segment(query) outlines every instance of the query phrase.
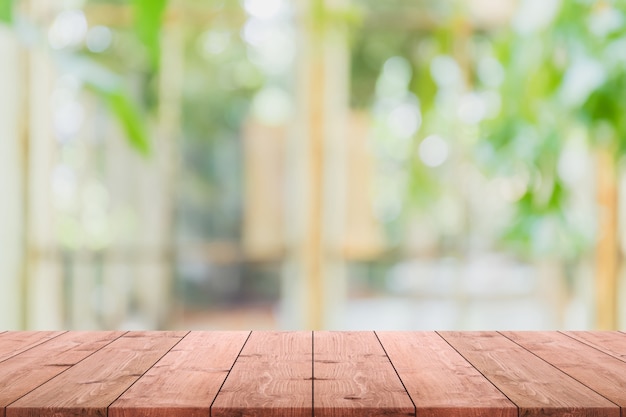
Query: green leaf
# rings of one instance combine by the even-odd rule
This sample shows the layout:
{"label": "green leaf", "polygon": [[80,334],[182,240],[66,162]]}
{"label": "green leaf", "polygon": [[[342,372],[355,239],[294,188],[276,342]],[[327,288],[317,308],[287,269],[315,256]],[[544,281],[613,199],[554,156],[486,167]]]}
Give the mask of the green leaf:
{"label": "green leaf", "polygon": [[13,20],[13,6],[14,0],[0,0],[0,23],[4,23],[11,24]]}
{"label": "green leaf", "polygon": [[150,155],[150,142],[145,121],[142,117],[138,107],[129,96],[122,80],[119,76],[91,59],[69,55],[58,57],[60,66],[81,80],[84,85],[104,102],[118,121],[124,132],[127,140],[132,147],[144,156]]}
{"label": "green leaf", "polygon": [[131,146],[144,156],[150,155],[150,144],[145,124],[137,108],[126,94],[122,91],[112,91],[104,94],[110,109],[118,120],[126,135],[126,137]]}
{"label": "green leaf", "polygon": [[167,4],[167,0],[133,0],[134,22],[134,29],[137,36],[146,48],[152,68],[158,68],[160,55],[160,36],[163,17]]}

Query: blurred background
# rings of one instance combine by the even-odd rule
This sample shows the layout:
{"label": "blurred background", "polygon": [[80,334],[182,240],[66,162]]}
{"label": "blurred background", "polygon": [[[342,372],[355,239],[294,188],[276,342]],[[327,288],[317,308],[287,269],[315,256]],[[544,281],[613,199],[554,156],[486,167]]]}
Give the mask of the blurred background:
{"label": "blurred background", "polygon": [[445,0],[0,0],[0,329],[611,329],[626,328],[623,252],[625,248],[623,157],[626,147],[626,3],[618,0]]}

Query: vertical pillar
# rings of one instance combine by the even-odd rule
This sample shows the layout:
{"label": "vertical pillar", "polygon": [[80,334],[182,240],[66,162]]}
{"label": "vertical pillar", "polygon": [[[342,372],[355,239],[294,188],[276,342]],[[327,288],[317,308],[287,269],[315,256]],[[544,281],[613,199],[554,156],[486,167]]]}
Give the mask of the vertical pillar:
{"label": "vertical pillar", "polygon": [[[44,48],[34,48],[22,51],[22,98],[21,115],[22,125],[20,134],[22,165],[21,169],[22,187],[21,207],[23,214],[23,229],[21,233],[24,254],[22,269],[22,320],[21,327],[27,329],[54,329],[63,327],[62,281],[58,259],[55,255],[57,245],[52,198],[51,184],[57,145],[54,139],[51,120],[50,102],[52,79],[54,72],[48,51]],[[35,21],[45,19],[55,10],[53,5],[44,2],[26,1],[22,6]]]}
{"label": "vertical pillar", "polygon": [[[29,79],[28,133],[29,141],[27,151],[27,204],[25,208],[27,219],[25,235],[28,243],[26,257],[28,282],[27,327],[34,329],[55,329],[64,327],[63,318],[62,277],[58,258],[56,254],[58,244],[55,223],[55,212],[51,185],[57,152],[57,144],[53,134],[51,119],[50,102],[52,87],[53,68],[48,52],[42,48],[29,52],[29,67],[27,71]],[[44,17],[46,6],[36,9],[33,2],[33,13]]]}
{"label": "vertical pillar", "polygon": [[[306,189],[308,190],[309,199],[308,215],[306,221],[306,231],[304,239],[303,257],[305,277],[308,299],[306,316],[307,320],[307,327],[315,330],[323,328],[323,314],[325,307],[324,297],[323,252],[323,207],[325,154],[324,150],[325,140],[325,114],[324,110],[326,90],[326,73],[325,69],[326,59],[324,48],[325,40],[325,28],[314,26],[309,34],[309,63],[310,71],[307,91],[309,111],[309,135],[306,148],[309,160]],[[324,5],[324,0],[318,2]]]}
{"label": "vertical pillar", "polygon": [[596,250],[596,329],[601,330],[617,330],[618,300],[618,267],[619,263],[618,254],[618,179],[615,155],[611,150],[604,148],[597,151],[597,185],[598,219],[598,240]]}
{"label": "vertical pillar", "polygon": [[23,293],[22,282],[23,274],[21,270],[23,264],[24,246],[22,242],[24,231],[23,203],[24,199],[23,153],[24,149],[20,139],[24,115],[21,110],[26,106],[20,104],[24,100],[22,60],[20,58],[21,53],[17,40],[8,28],[0,26],[0,51],[3,57],[3,63],[0,67],[0,135],[0,165],[1,169],[0,182],[0,192],[2,196],[2,206],[0,223],[0,328],[17,330],[23,327],[22,316]]}
{"label": "vertical pillar", "polygon": [[[360,185],[348,183],[347,166],[348,122],[350,114],[349,103],[349,75],[350,55],[345,24],[340,22],[329,26],[325,32],[323,41],[325,61],[324,70],[326,75],[325,84],[325,95],[323,105],[324,113],[324,134],[323,211],[323,285],[324,309],[320,314],[324,328],[339,329],[343,327],[343,311],[347,290],[347,280],[345,260],[345,240],[348,187]],[[326,0],[326,6],[329,13],[349,7],[349,0]]]}
{"label": "vertical pillar", "polygon": [[298,61],[296,67],[296,112],[291,141],[287,150],[290,205],[288,209],[288,256],[283,283],[285,313],[292,319],[286,326],[313,329],[332,328],[344,293],[345,283],[342,255],[343,229],[345,209],[345,175],[342,168],[345,164],[345,126],[348,104],[348,57],[345,35],[342,28],[326,16],[334,10],[344,6],[345,0],[302,0],[297,3],[298,11]]}

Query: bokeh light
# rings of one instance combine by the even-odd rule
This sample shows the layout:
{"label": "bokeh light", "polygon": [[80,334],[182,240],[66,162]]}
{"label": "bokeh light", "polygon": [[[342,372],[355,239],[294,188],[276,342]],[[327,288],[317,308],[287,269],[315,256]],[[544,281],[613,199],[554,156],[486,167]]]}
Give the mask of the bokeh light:
{"label": "bokeh light", "polygon": [[424,164],[430,167],[437,167],[443,164],[447,160],[449,152],[449,147],[447,142],[439,135],[430,135],[422,140],[419,147],[419,156]]}
{"label": "bokeh light", "polygon": [[283,8],[283,0],[244,0],[244,7],[247,13],[256,18],[261,19],[270,19],[275,17],[279,15]]}
{"label": "bokeh light", "polygon": [[54,20],[48,32],[48,39],[50,46],[54,49],[60,49],[73,47],[77,47],[83,42],[86,35],[88,27],[86,18],[84,14],[81,10],[67,10],[58,14]]}
{"label": "bokeh light", "polygon": [[88,50],[95,53],[101,53],[105,51],[110,47],[113,38],[112,32],[108,27],[104,26],[95,26],[90,28],[87,34],[85,41]]}

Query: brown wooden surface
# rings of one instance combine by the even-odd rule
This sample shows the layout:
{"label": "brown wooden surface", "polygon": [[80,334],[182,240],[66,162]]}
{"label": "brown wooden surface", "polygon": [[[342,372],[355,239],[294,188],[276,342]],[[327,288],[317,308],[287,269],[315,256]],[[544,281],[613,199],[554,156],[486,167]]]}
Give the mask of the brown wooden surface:
{"label": "brown wooden surface", "polygon": [[38,345],[20,354],[0,363],[0,417],[5,417],[5,407],[44,383],[63,372],[112,341],[121,336],[124,332],[68,332]]}
{"label": "brown wooden surface", "polygon": [[427,417],[477,417],[481,416],[500,417],[516,417],[518,413],[517,407],[503,394],[444,340],[435,332],[377,332],[377,336],[416,407],[417,415]]}
{"label": "brown wooden surface", "polygon": [[250,336],[218,395],[211,409],[211,417],[232,417],[236,416],[257,417],[265,416],[298,417],[311,417],[312,391],[311,369],[312,365],[312,332],[253,332]]}
{"label": "brown wooden surface", "polygon": [[249,335],[249,332],[219,332],[194,332],[189,334],[169,352],[116,401],[109,408],[109,417],[205,417],[209,415],[211,405]]}
{"label": "brown wooden surface", "polygon": [[51,380],[32,391],[6,408],[6,417],[33,417],[106,416],[108,406],[159,360],[164,355],[184,336],[186,332],[129,332]]}
{"label": "brown wooden surface", "polygon": [[571,331],[569,332],[563,332],[567,335],[608,354],[624,361],[626,361],[626,334],[621,332],[599,331]]}
{"label": "brown wooden surface", "polygon": [[570,417],[620,417],[620,409],[608,400],[502,335],[495,332],[442,332],[441,335],[464,357],[478,370],[519,407],[520,416],[540,416],[544,415]]}
{"label": "brown wooden surface", "polygon": [[0,334],[0,362],[10,358],[59,335],[63,333],[59,331],[45,331],[47,332],[28,331],[20,332],[11,331]]}
{"label": "brown wooden surface", "polygon": [[[623,413],[626,406],[626,363],[618,359],[582,343],[563,334],[551,332],[504,332],[503,334],[521,346],[527,349],[591,389],[602,394],[606,398],[621,407]],[[585,366],[581,366],[584,362]]]}
{"label": "brown wooden surface", "polygon": [[362,417],[379,415],[392,416],[415,416],[415,408],[380,344],[374,332],[314,332],[314,398],[313,403],[315,417],[334,416],[349,416]]}
{"label": "brown wooden surface", "polygon": [[33,416],[73,417],[80,416],[145,417],[173,416],[237,417],[327,417],[382,416],[467,417],[559,416],[620,417],[626,417],[626,334],[616,332],[210,332],[0,332],[0,351],[5,359],[0,362],[0,417]]}

